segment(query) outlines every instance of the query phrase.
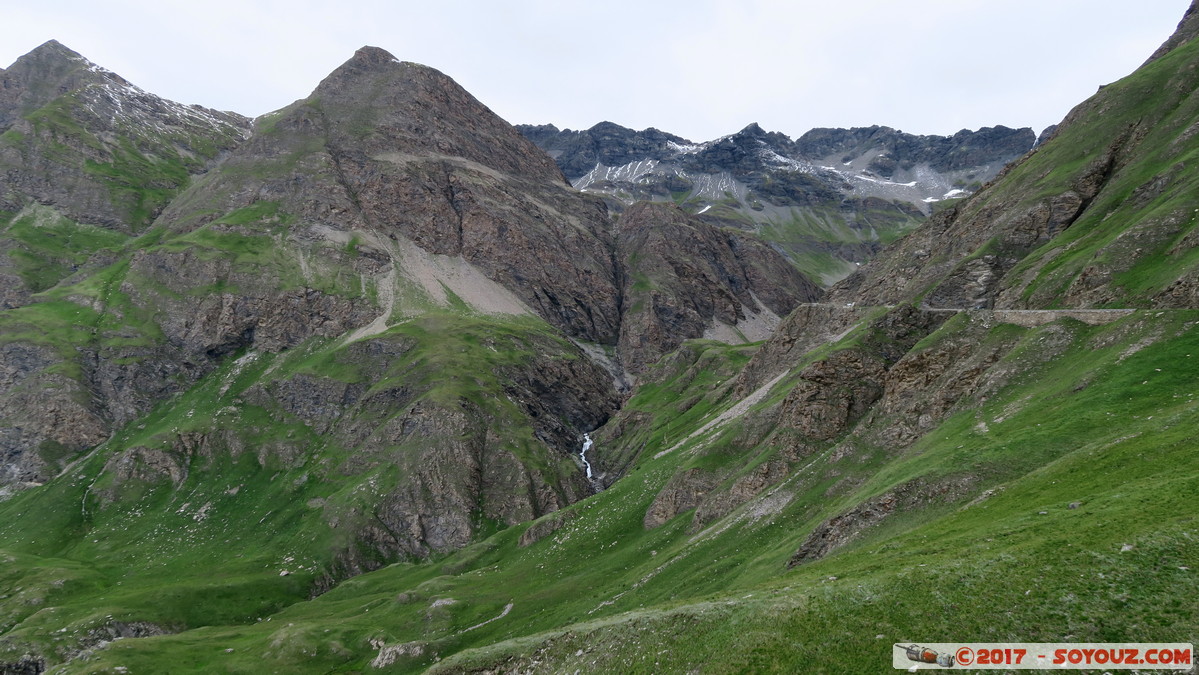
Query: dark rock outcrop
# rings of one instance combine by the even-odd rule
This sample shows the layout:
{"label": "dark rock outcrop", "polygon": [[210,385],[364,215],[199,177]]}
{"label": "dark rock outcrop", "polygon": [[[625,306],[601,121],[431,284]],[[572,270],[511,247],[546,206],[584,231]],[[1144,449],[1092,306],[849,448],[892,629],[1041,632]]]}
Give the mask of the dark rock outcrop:
{"label": "dark rock outcrop", "polygon": [[671,204],[641,203],[633,206],[622,215],[617,226],[617,245],[623,259],[628,261],[622,297],[624,310],[619,347],[627,367],[636,373],[679,345],[682,340],[702,337],[709,330],[721,325],[729,332],[741,331],[744,342],[765,338],[780,316],[785,316],[799,303],[815,299],[821,291],[789,265],[780,255],[751,237],[716,229],[690,216]]}
{"label": "dark rock outcrop", "polygon": [[965,496],[974,482],[969,476],[938,481],[915,479],[830,518],[818,525],[793,555],[788,563],[790,567],[822,558],[860,536],[894,514],[925,507],[933,504],[957,502]]}
{"label": "dark rock outcrop", "polygon": [[571,179],[577,179],[599,164],[607,166],[619,166],[632,162],[648,159],[664,160],[677,154],[670,144],[689,144],[686,139],[651,128],[640,131],[635,131],[610,122],[602,122],[585,131],[560,130],[553,125],[516,125],[518,130],[553,158],[564,174]]}
{"label": "dark rock outcrop", "polygon": [[677,472],[659,492],[644,516],[643,524],[646,529],[652,529],[661,526],[682,512],[697,508],[708,492],[720,482],[720,476],[714,472],[693,468]]}
{"label": "dark rock outcrop", "polygon": [[29,655],[26,655],[13,662],[0,662],[0,672],[4,675],[40,675],[46,671],[46,663],[45,659]]}

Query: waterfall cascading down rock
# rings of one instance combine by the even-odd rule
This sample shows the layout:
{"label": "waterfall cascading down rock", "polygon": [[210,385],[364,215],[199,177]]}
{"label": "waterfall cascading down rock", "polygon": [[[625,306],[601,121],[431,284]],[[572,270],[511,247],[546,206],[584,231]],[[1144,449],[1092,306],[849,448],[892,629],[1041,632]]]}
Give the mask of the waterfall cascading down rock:
{"label": "waterfall cascading down rock", "polygon": [[590,434],[584,434],[584,443],[580,452],[579,455],[585,467],[586,472],[586,476],[589,480],[593,478],[592,467],[586,457],[586,452],[593,446],[593,442],[589,435]]}

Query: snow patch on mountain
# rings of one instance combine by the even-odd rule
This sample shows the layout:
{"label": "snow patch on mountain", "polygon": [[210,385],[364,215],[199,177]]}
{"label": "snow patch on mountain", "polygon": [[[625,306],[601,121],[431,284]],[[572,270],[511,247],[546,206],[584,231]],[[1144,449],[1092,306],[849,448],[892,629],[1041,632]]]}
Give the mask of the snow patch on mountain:
{"label": "snow patch on mountain", "polygon": [[245,139],[251,134],[248,125],[238,125],[229,120],[229,116],[222,116],[200,106],[181,104],[152,94],[129,82],[119,75],[78,55],[70,55],[71,59],[80,62],[86,70],[99,76],[103,80],[86,87],[78,94],[78,98],[87,110],[101,118],[111,116],[138,126],[147,126],[158,132],[169,132],[171,127],[177,127],[177,121],[233,132]]}
{"label": "snow patch on mountain", "polygon": [[672,141],[668,141],[666,145],[677,154],[694,154],[704,149],[707,144],[682,144]]}
{"label": "snow patch on mountain", "polygon": [[736,179],[728,170],[717,174],[690,175],[680,172],[680,174],[692,180],[693,184],[692,196],[701,198],[718,200],[730,197],[742,201],[748,199],[748,190],[747,185]]}
{"label": "snow patch on mountain", "polygon": [[758,141],[763,145],[759,152],[759,157],[765,162],[786,170],[794,171],[811,174],[816,172],[815,166],[810,163],[801,161],[781,155],[762,141]]}
{"label": "snow patch on mountain", "polygon": [[585,190],[593,184],[604,182],[609,183],[630,182],[637,182],[644,177],[652,173],[659,164],[658,160],[648,159],[629,163],[618,167],[608,167],[599,163],[588,173],[573,182],[572,186],[580,190]]}

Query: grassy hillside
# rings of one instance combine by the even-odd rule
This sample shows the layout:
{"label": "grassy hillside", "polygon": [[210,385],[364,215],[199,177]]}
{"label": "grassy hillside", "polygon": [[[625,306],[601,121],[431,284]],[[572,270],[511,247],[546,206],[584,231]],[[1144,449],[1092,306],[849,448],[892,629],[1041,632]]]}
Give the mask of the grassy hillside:
{"label": "grassy hillside", "polygon": [[[513,456],[552,484],[578,471],[568,456],[548,455],[516,403],[503,398],[497,376],[517,373],[531,357],[527,342],[537,343],[541,362],[578,355],[549,356],[565,342],[536,319],[514,320],[508,325],[447,314],[410,321],[372,339],[346,346],[321,339],[284,355],[245,353],[122,429],[47,485],[23,491],[0,505],[0,538],[6,561],[3,636],[0,642],[7,660],[30,650],[66,657],[134,624],[151,634],[209,625],[252,623],[344,577],[347,565],[366,565],[384,553],[366,544],[384,498],[413,462],[443,463],[419,432],[390,445],[376,437],[395,423],[420,424],[409,409],[434,418],[442,411],[472,410],[488,439],[477,451],[488,453],[489,471],[511,470]],[[484,534],[537,515],[537,510],[512,512],[519,495],[479,493],[472,526]],[[327,409],[321,386],[342,396],[357,390],[359,403],[343,411]],[[397,357],[380,373],[370,354],[388,350]],[[450,465],[441,476],[451,482],[470,467]],[[349,425],[357,429],[363,447],[346,446]],[[309,401],[298,400],[303,385],[317,391]],[[475,433],[468,425],[459,432],[464,439]]]}
{"label": "grassy hillside", "polygon": [[[253,568],[278,562],[287,545],[260,539],[243,560],[174,556],[210,570],[202,581],[171,583],[172,593],[119,564],[103,572],[77,558],[105,559],[98,550],[77,549],[78,556],[32,557],[47,544],[5,539],[23,584],[43,589],[45,608],[20,619],[23,629],[7,635],[33,635],[47,608],[81,613],[74,629],[150,618],[134,598],[155,596],[155,617],[183,624],[188,610],[202,612],[204,595],[223,610],[205,613],[205,627],[165,636],[115,642],[63,672],[254,672],[376,672],[408,672],[434,666],[441,673],[487,666],[543,672],[679,672],[687,669],[858,672],[888,668],[892,641],[1194,641],[1199,635],[1199,613],[1189,600],[1199,589],[1199,532],[1190,496],[1199,488],[1192,440],[1199,416],[1188,359],[1199,358],[1198,312],[1138,313],[1108,326],[1089,326],[1067,319],[1031,330],[1003,324],[983,328],[964,316],[941,327],[916,349],[932,349],[966,330],[986,331],[1008,351],[991,369],[1008,373],[1007,383],[985,401],[965,403],[920,440],[904,449],[865,446],[861,439],[886,420],[869,420],[730,515],[697,530],[689,510],[658,528],[646,529],[644,515],[674,472],[703,467],[712,447],[743,432],[748,418],[777,408],[787,381],[738,422],[721,427],[712,443],[700,436],[659,457],[658,453],[735,401],[728,385],[721,386],[691,366],[727,364],[726,376],[746,357],[745,349],[699,342],[671,361],[621,414],[650,432],[630,438],[637,460],[611,489],[530,524],[507,527],[468,549],[424,564],[399,564],[352,579],[316,599],[280,608],[298,577]],[[829,556],[787,567],[798,547],[829,518],[871,498],[930,485],[945,486],[868,525]],[[85,616],[71,604],[95,608],[97,596],[123,611],[105,610]],[[768,442],[732,461],[757,462],[753,454],[779,451]],[[222,576],[230,596],[212,596],[213,575]],[[1057,344],[1055,358],[1041,358],[1046,342]],[[599,453],[628,452],[600,444]]]}
{"label": "grassy hillside", "polygon": [[1195,276],[1199,262],[1194,246],[1199,176],[1189,169],[1199,150],[1193,139],[1193,121],[1199,117],[1199,105],[1191,96],[1199,82],[1191,64],[1199,60],[1199,43],[1191,41],[1101,92],[1101,96],[1074,113],[1079,121],[1064,127],[1059,137],[1045,147],[1037,161],[1022,167],[1012,181],[1024,180],[1053,166],[1053,170],[1026,191],[1035,196],[1061,189],[1078,166],[1099,157],[1111,156],[1111,171],[1105,187],[1064,234],[1026,257],[1011,274],[1011,294],[1037,307],[1073,295],[1083,296],[1097,285],[1093,277],[1103,273],[1113,289],[1099,301],[1109,306],[1143,306],[1148,298],[1160,297],[1176,280]]}

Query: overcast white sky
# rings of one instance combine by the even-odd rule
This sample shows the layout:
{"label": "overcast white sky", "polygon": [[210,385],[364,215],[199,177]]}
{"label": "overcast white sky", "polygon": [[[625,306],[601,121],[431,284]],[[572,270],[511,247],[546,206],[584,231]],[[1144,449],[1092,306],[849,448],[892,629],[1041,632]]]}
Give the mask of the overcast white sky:
{"label": "overcast white sky", "polygon": [[796,137],[811,128],[887,125],[912,133],[941,134],[999,124],[1040,128],[1055,123],[1099,86],[1131,73],[1172,32],[1191,0],[690,0],[662,0],[567,2],[560,0],[346,0],[340,3],[311,0],[85,0],[41,0],[0,8],[5,37],[0,47],[0,64],[6,65],[48,39],[56,39],[147,90],[177,101],[259,115],[306,96],[323,77],[365,43],[385,48],[399,58],[443,70],[511,123],[551,123],[576,130],[607,120],[638,129],[653,126],[700,142],[736,131],[751,122]]}

